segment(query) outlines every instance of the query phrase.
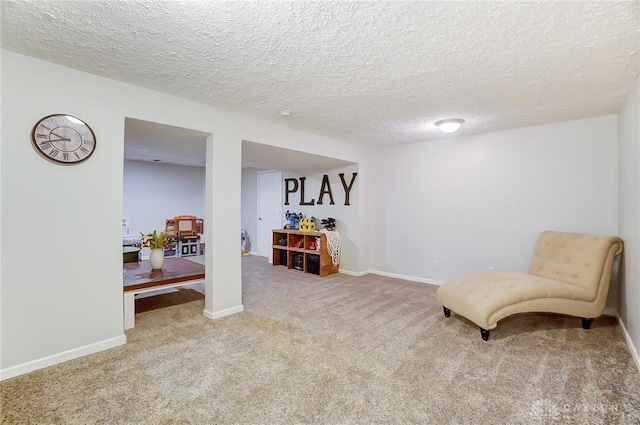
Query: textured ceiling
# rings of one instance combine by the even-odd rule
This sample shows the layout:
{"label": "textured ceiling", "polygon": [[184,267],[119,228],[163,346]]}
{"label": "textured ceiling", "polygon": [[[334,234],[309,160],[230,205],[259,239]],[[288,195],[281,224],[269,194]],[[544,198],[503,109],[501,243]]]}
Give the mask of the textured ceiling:
{"label": "textured ceiling", "polygon": [[[204,132],[129,118],[125,118],[124,158],[130,160],[165,163],[186,166],[206,167],[206,139],[209,134]],[[328,157],[246,141],[242,143],[242,167],[283,170],[304,175],[310,175],[344,167],[354,163]]]}
{"label": "textured ceiling", "polygon": [[204,132],[129,118],[125,118],[124,159],[165,163],[177,165],[205,167],[206,161],[206,139],[209,134]]}
{"label": "textured ceiling", "polygon": [[279,110],[290,109],[297,128],[369,145],[410,143],[445,137],[432,124],[444,117],[460,117],[467,121],[457,135],[463,135],[617,113],[639,71],[639,1],[511,1],[408,1],[396,2],[378,1],[174,2],[102,1],[58,2],[33,0],[21,2],[1,1],[3,48],[71,67],[250,115],[279,120]]}
{"label": "textured ceiling", "polygon": [[354,164],[354,163],[328,157],[257,143],[247,141],[243,141],[242,150],[242,166],[256,168],[282,170],[294,173],[298,173],[301,176],[307,176],[315,174],[325,173],[332,170]]}

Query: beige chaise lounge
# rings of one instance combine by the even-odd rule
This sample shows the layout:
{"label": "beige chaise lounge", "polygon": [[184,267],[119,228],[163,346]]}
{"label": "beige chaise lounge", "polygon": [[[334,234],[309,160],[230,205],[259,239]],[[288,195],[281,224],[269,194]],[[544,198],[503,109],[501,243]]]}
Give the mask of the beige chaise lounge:
{"label": "beige chaise lounge", "polygon": [[447,281],[437,290],[437,301],[443,306],[445,316],[449,318],[451,311],[465,317],[479,326],[483,340],[488,340],[490,330],[495,328],[499,320],[516,313],[539,312],[557,313],[580,317],[583,329],[589,329],[593,320],[601,315],[606,303],[614,258],[623,252],[623,243],[618,237],[612,236],[554,232],[548,231],[541,234],[538,239],[528,273],[508,271],[488,271],[473,273]]}

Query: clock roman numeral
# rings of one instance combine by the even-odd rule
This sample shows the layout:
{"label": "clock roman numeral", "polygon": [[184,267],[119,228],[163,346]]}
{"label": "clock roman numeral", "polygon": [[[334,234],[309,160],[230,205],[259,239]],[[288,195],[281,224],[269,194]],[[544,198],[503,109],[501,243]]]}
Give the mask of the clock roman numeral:
{"label": "clock roman numeral", "polygon": [[45,149],[50,149],[52,146],[50,142],[46,141],[39,144],[40,148],[44,150]]}
{"label": "clock roman numeral", "polygon": [[38,133],[37,132],[36,137],[41,138],[46,138],[47,136],[46,134]]}
{"label": "clock roman numeral", "polygon": [[91,140],[85,140],[87,139],[83,140],[83,143],[86,144],[91,144],[95,143]]}
{"label": "clock roman numeral", "polygon": [[63,152],[63,159],[64,161],[68,161],[69,157],[69,155],[66,151],[64,154]]}
{"label": "clock roman numeral", "polygon": [[41,127],[45,128],[45,129],[50,131],[51,129],[51,128],[43,124],[40,124]]}
{"label": "clock roman numeral", "polygon": [[86,154],[90,153],[89,152],[89,150],[87,149],[83,146],[79,149]]}
{"label": "clock roman numeral", "polygon": [[81,159],[80,158],[77,152],[73,152],[73,153],[77,159]]}
{"label": "clock roman numeral", "polygon": [[53,157],[54,158],[58,155],[59,151],[58,150],[54,148],[55,149],[53,149],[49,152],[49,156]]}

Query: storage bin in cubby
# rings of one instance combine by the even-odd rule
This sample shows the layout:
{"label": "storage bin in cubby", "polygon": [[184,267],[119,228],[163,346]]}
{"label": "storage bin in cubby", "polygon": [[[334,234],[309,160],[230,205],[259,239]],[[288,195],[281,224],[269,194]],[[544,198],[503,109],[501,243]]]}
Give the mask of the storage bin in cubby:
{"label": "storage bin in cubby", "polygon": [[320,274],[320,256],[318,255],[310,254],[306,254],[307,258],[307,272],[310,273],[318,275]]}
{"label": "storage bin in cubby", "polygon": [[304,271],[304,254],[300,252],[295,252],[293,256],[293,268],[300,271]]}
{"label": "storage bin in cubby", "polygon": [[288,267],[289,259],[289,251],[285,249],[275,249],[273,250],[273,254],[272,261],[274,266],[277,265],[281,265],[287,267]]}

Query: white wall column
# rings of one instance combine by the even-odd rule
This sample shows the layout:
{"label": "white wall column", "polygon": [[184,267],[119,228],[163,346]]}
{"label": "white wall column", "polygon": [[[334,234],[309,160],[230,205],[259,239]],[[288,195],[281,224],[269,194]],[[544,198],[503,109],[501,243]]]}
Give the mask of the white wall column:
{"label": "white wall column", "polygon": [[242,298],[242,289],[240,235],[241,229],[241,174],[242,142],[240,137],[233,134],[216,133],[207,138],[206,153],[206,175],[205,216],[204,231],[206,243],[205,258],[206,269],[205,286],[205,309],[203,313],[206,318],[214,319],[243,311]]}

